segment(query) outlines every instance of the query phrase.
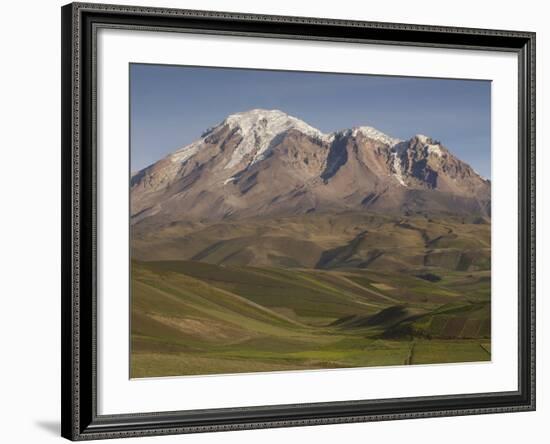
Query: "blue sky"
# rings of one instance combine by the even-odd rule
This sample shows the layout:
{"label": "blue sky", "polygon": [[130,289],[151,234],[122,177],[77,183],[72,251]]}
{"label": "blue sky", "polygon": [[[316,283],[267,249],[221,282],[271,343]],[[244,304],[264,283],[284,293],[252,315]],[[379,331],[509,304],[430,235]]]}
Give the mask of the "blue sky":
{"label": "blue sky", "polygon": [[465,161],[485,177],[490,178],[490,121],[491,85],[489,81],[458,80],[360,75],[193,67],[160,65],[130,64],[131,147],[131,170],[137,171],[198,138],[205,129],[221,122],[227,115],[255,108],[278,109],[301,119],[324,132],[364,125],[372,126],[392,136],[405,139],[419,133],[438,139],[461,159]]}

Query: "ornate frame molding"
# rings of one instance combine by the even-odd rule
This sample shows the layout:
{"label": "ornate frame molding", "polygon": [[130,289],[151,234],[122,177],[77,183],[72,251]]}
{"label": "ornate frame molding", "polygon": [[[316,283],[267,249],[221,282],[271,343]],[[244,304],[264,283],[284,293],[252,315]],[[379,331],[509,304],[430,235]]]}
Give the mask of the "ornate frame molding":
{"label": "ornate frame molding", "polygon": [[[62,417],[62,436],[72,440],[79,440],[327,424],[524,411],[535,410],[535,33],[526,32],[295,17],[78,3],[62,7]],[[353,401],[262,407],[97,416],[96,355],[96,252],[95,229],[96,209],[95,121],[96,117],[95,82],[95,50],[96,30],[100,27],[249,36],[452,48],[516,52],[519,63],[519,137],[518,144],[520,164],[519,204],[520,228],[518,238],[520,246],[519,269],[519,390],[514,392],[360,401]]]}

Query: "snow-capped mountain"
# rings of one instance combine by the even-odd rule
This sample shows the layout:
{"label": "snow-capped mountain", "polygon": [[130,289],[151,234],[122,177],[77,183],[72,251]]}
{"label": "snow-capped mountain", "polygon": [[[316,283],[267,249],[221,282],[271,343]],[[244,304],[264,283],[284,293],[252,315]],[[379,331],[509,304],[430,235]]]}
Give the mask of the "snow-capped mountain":
{"label": "snow-capped mountain", "polygon": [[270,111],[258,109],[250,111],[231,115],[222,122],[222,126],[227,125],[230,130],[238,134],[242,139],[234,151],[229,161],[224,167],[226,170],[243,164],[243,161],[249,167],[267,156],[274,140],[279,136],[292,129],[300,132],[314,139],[325,140],[326,136],[318,130],[310,126],[304,122],[281,111],[276,110]]}
{"label": "snow-capped mountain", "polygon": [[367,125],[326,134],[304,122],[281,111],[255,109],[230,115],[222,122],[204,132],[199,139],[133,175],[131,182],[131,212],[135,223],[145,219],[166,222],[186,220],[221,220],[263,215],[289,215],[316,212],[356,210],[395,212],[433,212],[490,215],[490,182],[477,174],[471,167],[454,156],[441,143],[423,135],[417,135],[408,140],[398,140]]}

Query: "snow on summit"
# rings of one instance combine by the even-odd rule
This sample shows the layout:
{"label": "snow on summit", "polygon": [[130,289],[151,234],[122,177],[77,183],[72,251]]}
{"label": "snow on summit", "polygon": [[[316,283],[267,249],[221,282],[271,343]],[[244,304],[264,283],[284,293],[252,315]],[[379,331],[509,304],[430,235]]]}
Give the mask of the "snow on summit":
{"label": "snow on summit", "polygon": [[[326,134],[299,119],[279,110],[253,109],[248,111],[231,114],[217,126],[206,131],[201,138],[192,143],[181,148],[169,156],[173,163],[184,163],[198,152],[208,134],[227,125],[232,130],[236,131],[242,138],[232,154],[224,169],[232,169],[246,159],[249,166],[264,159],[268,153],[276,137],[292,129],[296,130],[310,137],[329,143],[333,140],[336,133]],[[343,132],[348,132],[354,135],[361,134],[365,137],[379,141],[392,147],[402,141],[392,137],[370,126],[360,126]]]}
{"label": "snow on summit", "polygon": [[383,143],[392,147],[397,144],[401,142],[401,140],[390,136],[380,131],[375,128],[368,126],[362,126],[354,128],[353,132],[354,136],[358,133],[360,133],[364,136],[371,139],[379,141]]}
{"label": "snow on summit", "polygon": [[[280,110],[253,109],[229,115],[218,125],[205,131],[199,139],[192,143],[181,148],[169,156],[173,164],[184,164],[201,150],[208,135],[229,126],[232,134],[236,133],[240,136],[240,140],[222,167],[225,170],[232,170],[238,166],[246,168],[266,158],[270,150],[276,143],[279,136],[293,129],[314,139],[330,144],[338,134],[356,137],[360,135],[368,139],[375,140],[388,146],[391,150],[391,166],[392,174],[401,186],[406,186],[401,158],[404,152],[408,150],[409,142],[388,135],[373,127],[367,126],[359,126],[326,134],[303,121]],[[442,157],[444,154],[439,143],[424,135],[418,134],[412,137],[421,144],[427,153]],[[224,185],[235,180],[235,175],[231,175],[223,181]],[[234,170],[228,173],[234,174]]]}
{"label": "snow on summit", "polygon": [[275,137],[291,129],[295,129],[309,136],[320,139],[328,137],[317,129],[298,119],[278,110],[253,109],[249,111],[233,114],[227,117],[222,124],[238,131],[243,139],[236,148],[231,158],[225,167],[227,169],[232,168],[239,164],[246,157],[251,157],[250,165],[251,165],[263,159],[269,150],[271,143]]}
{"label": "snow on summit", "polygon": [[433,140],[429,137],[422,134],[418,134],[414,137],[418,140],[424,145],[427,150],[429,154],[434,154],[440,157],[443,155],[442,150],[441,152],[440,144],[436,143],[433,143]]}
{"label": "snow on summit", "polygon": [[[366,197],[377,194],[376,204],[381,208],[396,208],[408,192],[441,191],[452,197],[434,202],[430,208],[451,210],[461,203],[451,195],[462,196],[465,211],[478,204],[483,211],[490,198],[490,183],[474,172],[469,165],[457,158],[436,139],[418,134],[406,140],[400,141],[370,126],[358,126],[329,133],[324,133],[299,119],[277,110],[254,109],[230,115],[202,133],[199,138],[133,175],[132,188],[136,201],[135,214],[145,211],[140,217],[157,216],[161,202],[174,219],[192,213],[198,218],[208,217],[212,214],[222,218],[240,211],[242,215],[283,211],[293,213],[326,208],[364,208]],[[254,211],[246,212],[250,201],[255,203]],[[430,201],[431,197],[427,193],[419,202]]]}

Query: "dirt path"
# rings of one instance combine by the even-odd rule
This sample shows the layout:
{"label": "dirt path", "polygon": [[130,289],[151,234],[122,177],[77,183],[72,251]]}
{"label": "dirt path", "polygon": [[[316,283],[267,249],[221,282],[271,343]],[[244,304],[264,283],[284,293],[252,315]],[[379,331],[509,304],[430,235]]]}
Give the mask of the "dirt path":
{"label": "dirt path", "polygon": [[311,326],[285,316],[266,307],[256,303],[246,298],[218,287],[213,287],[217,290],[224,294],[228,296],[236,299],[267,314],[300,327],[311,328]]}
{"label": "dirt path", "polygon": [[[355,302],[361,305],[365,305],[379,309],[384,307],[378,303],[366,302],[361,299],[361,297],[344,289],[337,287],[335,287],[325,282],[320,282],[308,276],[301,276],[301,278],[308,281],[317,286],[321,286],[323,288],[331,289],[331,293],[336,293],[336,294],[340,293],[345,295]],[[342,279],[342,276],[338,276],[338,278]]]}
{"label": "dirt path", "polygon": [[[303,328],[311,328],[311,326],[304,324],[280,314],[241,296],[235,294],[223,289],[205,284],[201,281],[197,281],[202,284],[210,287],[231,298],[233,298],[241,302],[262,312],[278,319]],[[170,298],[176,300],[180,299],[178,297],[164,290],[155,287],[144,282],[140,282],[141,284]],[[223,310],[227,310],[228,309],[212,301],[209,302],[216,304]],[[177,291],[178,289],[173,286],[174,285],[167,284],[167,286]]]}
{"label": "dirt path", "polygon": [[407,357],[404,362],[404,365],[411,365],[413,364],[412,360],[413,362],[414,349],[416,344],[413,340],[413,342],[409,350],[408,356]]}
{"label": "dirt path", "polygon": [[361,289],[367,292],[384,299],[396,304],[397,304],[401,303],[399,301],[389,296],[383,294],[379,292],[363,286],[346,277],[343,275],[339,274],[339,278],[345,281],[349,284],[356,287]]}

